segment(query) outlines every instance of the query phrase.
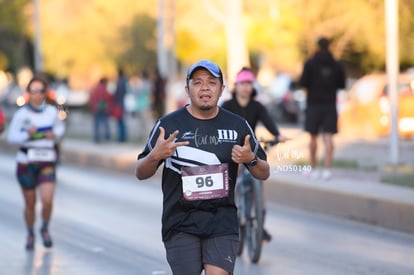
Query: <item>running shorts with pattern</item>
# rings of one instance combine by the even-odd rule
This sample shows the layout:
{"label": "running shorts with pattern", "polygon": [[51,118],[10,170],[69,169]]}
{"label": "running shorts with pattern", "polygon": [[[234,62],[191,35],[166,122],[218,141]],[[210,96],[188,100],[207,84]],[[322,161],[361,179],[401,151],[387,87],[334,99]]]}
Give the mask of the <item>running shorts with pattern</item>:
{"label": "running shorts with pattern", "polygon": [[35,188],[39,184],[47,182],[56,182],[56,167],[55,163],[47,162],[43,162],[41,163],[17,163],[17,178],[20,185],[25,189],[31,189]]}

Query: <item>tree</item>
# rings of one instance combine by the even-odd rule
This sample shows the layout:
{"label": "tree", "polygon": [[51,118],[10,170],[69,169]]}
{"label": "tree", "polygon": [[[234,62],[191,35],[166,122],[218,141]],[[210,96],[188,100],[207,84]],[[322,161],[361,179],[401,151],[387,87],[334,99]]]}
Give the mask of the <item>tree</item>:
{"label": "tree", "polygon": [[[139,5],[132,5],[130,0],[119,0],[115,2],[111,0],[91,0],[87,1],[77,0],[64,0],[60,1],[50,0],[42,0],[40,8],[42,24],[42,51],[46,70],[55,74],[59,77],[69,77],[70,85],[76,88],[91,88],[102,76],[115,77],[120,57],[124,51],[128,50],[127,46],[128,41],[124,41],[122,33],[126,33],[125,29],[134,25],[134,17],[144,11],[148,16],[154,16],[155,8],[152,4],[156,0],[141,0]],[[146,40],[141,42],[145,44]]]}
{"label": "tree", "polygon": [[155,71],[157,65],[156,62],[156,38],[155,34],[156,28],[156,22],[153,18],[145,14],[141,14],[136,16],[133,20],[131,25],[123,28],[120,33],[120,41],[124,41],[125,47],[119,50],[118,63],[123,65],[126,70],[126,72],[130,74],[145,71]]}
{"label": "tree", "polygon": [[[177,20],[177,57],[185,64],[190,64],[200,59],[211,59],[220,64],[227,69],[227,78],[231,84],[232,80],[241,67],[250,65],[246,40],[245,39],[245,26],[243,22],[243,1],[238,0],[222,1],[210,1],[206,0],[200,3],[189,0],[177,2],[177,12],[176,16]],[[191,14],[186,12],[191,5]]]}
{"label": "tree", "polygon": [[243,1],[237,0],[232,0],[220,2],[222,4],[219,8],[216,0],[214,7],[213,2],[209,0],[205,0],[204,4],[212,17],[217,21],[223,25],[225,29],[226,39],[227,70],[229,84],[234,83],[235,77],[238,71],[245,66],[250,66],[248,51],[245,36],[245,31],[243,21],[243,12],[242,5]]}
{"label": "tree", "polygon": [[[287,1],[275,0],[253,0],[209,1],[175,0],[175,18],[174,23],[176,45],[174,50],[180,63],[186,66],[201,58],[211,59],[224,66],[230,79],[241,66],[267,67],[273,70],[282,70],[294,74],[299,74],[304,60],[314,51],[316,36],[325,35],[334,39],[332,46],[335,56],[356,68],[362,73],[374,69],[383,69],[385,61],[384,0],[346,0],[333,2],[329,0],[291,0]],[[75,86],[86,87],[102,76],[115,76],[117,66],[123,63],[133,71],[150,65],[153,61],[152,47],[156,45],[153,30],[156,19],[157,0],[142,0],[132,5],[130,0],[85,0],[41,0],[42,51],[46,70],[61,77],[71,77]],[[26,47],[30,47],[27,37],[32,37],[33,27],[30,0],[0,0],[0,67],[12,67],[17,69],[26,63],[30,56],[23,54]],[[414,0],[400,0],[400,55],[403,66],[408,67],[414,63]]]}
{"label": "tree", "polygon": [[400,17],[399,21],[400,31],[400,49],[401,65],[403,69],[414,66],[414,1],[406,0],[400,0],[399,3]]}
{"label": "tree", "polygon": [[25,7],[29,0],[1,0],[0,5],[0,70],[10,69],[16,72],[19,67],[30,64],[29,56],[25,53],[27,53],[28,42],[25,30],[26,23],[25,16]]}

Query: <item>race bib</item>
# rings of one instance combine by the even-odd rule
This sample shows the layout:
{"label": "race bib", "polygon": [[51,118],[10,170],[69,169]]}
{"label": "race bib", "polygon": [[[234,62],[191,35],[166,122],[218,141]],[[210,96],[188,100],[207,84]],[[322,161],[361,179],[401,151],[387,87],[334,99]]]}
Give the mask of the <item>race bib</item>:
{"label": "race bib", "polygon": [[193,167],[185,167],[181,169],[182,175],[182,179],[183,195],[184,199],[191,201],[198,200],[202,200],[222,198],[228,196],[229,187],[228,174],[228,164],[220,164],[218,165],[212,165]]}
{"label": "race bib", "polygon": [[27,155],[29,162],[52,162],[56,161],[56,152],[54,149],[48,148],[31,148],[27,150]]}

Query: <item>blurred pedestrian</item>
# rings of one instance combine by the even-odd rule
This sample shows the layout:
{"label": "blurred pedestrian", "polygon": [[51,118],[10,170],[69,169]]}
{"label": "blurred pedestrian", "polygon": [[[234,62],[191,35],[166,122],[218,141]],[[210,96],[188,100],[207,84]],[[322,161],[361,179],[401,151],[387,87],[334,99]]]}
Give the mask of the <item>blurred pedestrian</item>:
{"label": "blurred pedestrian", "polygon": [[5,130],[6,120],[6,118],[1,107],[0,108],[0,134]]}
{"label": "blurred pedestrian", "polygon": [[234,188],[239,164],[245,164],[253,175],[262,181],[269,177],[269,165],[266,160],[266,156],[247,121],[217,105],[224,88],[222,71],[215,63],[206,60],[202,60],[189,67],[185,89],[191,103],[161,118],[155,123],[143,152],[139,154],[136,175],[138,179],[142,180],[153,176],[160,165],[164,163],[162,178],[163,201],[162,234],[168,262],[174,274],[200,274],[204,268],[206,274],[228,274],[233,272],[239,243],[237,210],[234,199]]}
{"label": "blurred pedestrian", "polygon": [[[343,66],[339,62],[335,60],[329,49],[330,41],[324,37],[320,37],[317,42],[318,47],[316,53],[309,59],[305,63],[299,84],[307,90],[307,102],[305,124],[305,129],[310,135],[310,142],[309,147],[312,170],[309,176],[316,178],[320,176],[326,180],[331,178],[331,169],[333,158],[334,148],[333,135],[337,133],[337,123],[338,117],[336,103],[336,96],[339,89],[345,88],[346,75]],[[318,134],[321,134],[324,145],[324,158],[322,171],[318,170],[317,155],[317,142]]]}
{"label": "blurred pedestrian", "polygon": [[[254,87],[255,79],[254,73],[248,68],[244,67],[237,73],[234,90],[232,92],[232,98],[222,103],[222,107],[245,118],[255,132],[258,123],[261,122],[265,127],[274,137],[279,142],[283,142],[287,140],[286,136],[281,135],[277,126],[270,116],[265,106],[255,99],[257,92],[256,88]],[[268,242],[271,240],[271,236],[269,232],[264,229],[263,234],[263,241]],[[264,210],[264,218],[266,214],[266,208]],[[263,207],[265,208],[265,202]]]}
{"label": "blurred pedestrian", "polygon": [[123,71],[120,67],[118,70],[118,77],[115,92],[113,96],[113,102],[111,108],[114,108],[112,113],[117,122],[118,138],[116,139],[120,142],[126,142],[127,138],[127,133],[125,119],[125,105],[124,100],[127,92],[128,81]]}
{"label": "blurred pedestrian", "polygon": [[165,95],[166,91],[165,92],[166,86],[166,81],[161,74],[157,68],[155,78],[153,81],[152,90],[152,99],[153,115],[155,120],[158,119],[164,115],[165,111],[166,97]]}
{"label": "blurred pedestrian", "polygon": [[137,88],[136,95],[136,109],[138,113],[145,112],[149,110],[151,106],[150,101],[152,85],[149,79],[148,74],[147,72],[143,72],[140,79],[140,82]]}
{"label": "blurred pedestrian", "polygon": [[[102,78],[93,90],[90,97],[90,107],[93,115],[94,121],[93,129],[94,133],[94,142],[97,143],[101,142],[103,140],[110,141],[109,111],[109,108],[112,102],[112,97],[107,89],[108,78]],[[103,128],[103,139],[101,132]]]}
{"label": "blurred pedestrian", "polygon": [[142,74],[141,81],[137,92],[136,103],[136,108],[137,112],[140,122],[140,133],[147,133],[150,129],[154,121],[151,112],[151,94],[152,84],[148,77],[148,73],[144,71]]}
{"label": "blurred pedestrian", "polygon": [[17,165],[17,178],[22,190],[25,205],[24,212],[24,217],[28,232],[26,247],[27,250],[34,250],[35,236],[34,232],[36,197],[36,188],[40,188],[40,195],[42,206],[42,223],[40,231],[44,246],[48,248],[52,247],[53,243],[48,229],[51,218],[53,203],[53,199],[56,183],[56,174],[57,154],[55,145],[64,136],[65,126],[63,121],[58,118],[58,111],[56,107],[46,103],[47,82],[41,77],[35,76],[30,81],[27,87],[27,91],[29,94],[29,101],[14,114],[10,124],[7,138],[9,143],[19,145],[20,148],[16,155]]}

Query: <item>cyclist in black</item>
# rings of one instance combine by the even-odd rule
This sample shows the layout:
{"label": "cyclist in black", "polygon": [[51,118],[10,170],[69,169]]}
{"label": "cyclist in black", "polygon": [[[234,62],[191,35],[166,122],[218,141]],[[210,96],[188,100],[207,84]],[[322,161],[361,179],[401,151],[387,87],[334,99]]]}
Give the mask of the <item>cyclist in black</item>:
{"label": "cyclist in black", "polygon": [[[276,125],[271,118],[265,106],[255,99],[257,92],[254,86],[255,78],[254,73],[249,68],[243,67],[236,77],[235,88],[232,93],[232,97],[230,100],[223,102],[222,107],[245,118],[248,121],[254,132],[258,123],[261,122],[265,127],[279,142],[283,142],[287,140],[286,136],[281,135]],[[263,237],[263,241],[268,242],[271,240],[271,236],[264,228]],[[264,217],[266,212],[264,211]]]}
{"label": "cyclist in black", "polygon": [[174,274],[200,274],[204,268],[205,274],[226,275],[233,272],[239,243],[237,210],[234,199],[234,190],[239,164],[245,164],[253,175],[260,180],[265,180],[270,176],[269,165],[266,160],[266,154],[260,145],[247,121],[217,105],[224,88],[222,72],[216,64],[204,59],[191,66],[187,75],[186,91],[191,103],[159,119],[154,126],[143,152],[139,154],[135,177],[141,180],[154,176],[158,167],[164,162],[162,178],[163,201],[162,234],[168,262]]}

